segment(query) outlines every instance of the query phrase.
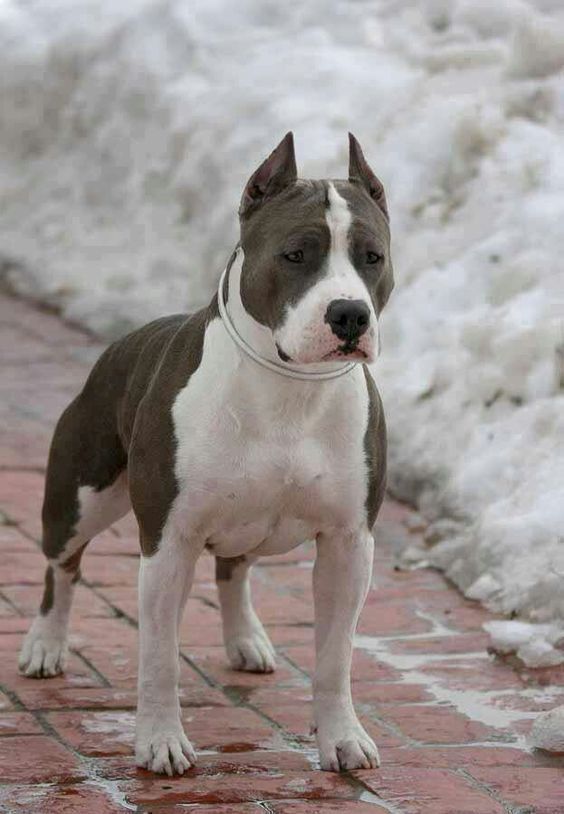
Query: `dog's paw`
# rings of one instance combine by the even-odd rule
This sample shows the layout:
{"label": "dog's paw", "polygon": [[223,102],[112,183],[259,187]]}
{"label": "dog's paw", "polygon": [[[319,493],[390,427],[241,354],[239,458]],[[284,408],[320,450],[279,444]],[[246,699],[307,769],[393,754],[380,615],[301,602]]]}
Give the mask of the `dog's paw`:
{"label": "dog's paw", "polygon": [[263,673],[270,673],[274,671],[276,666],[274,649],[268,637],[264,631],[257,631],[246,635],[242,634],[234,636],[226,641],[227,654],[232,667],[236,670]]}
{"label": "dog's paw", "polygon": [[343,729],[339,735],[323,734],[323,730],[317,732],[317,737],[321,770],[330,771],[336,772],[357,769],[376,769],[380,764],[380,757],[375,743],[359,724],[349,730]]}
{"label": "dog's paw", "polygon": [[20,672],[28,677],[41,678],[53,677],[63,672],[67,655],[67,645],[65,637],[52,628],[42,619],[38,617],[34,622],[23,642],[19,657],[18,664]]}
{"label": "dog's paw", "polygon": [[196,755],[191,743],[186,736],[180,724],[176,726],[163,727],[154,727],[150,732],[137,734],[135,751],[136,765],[154,772],[171,776],[175,774],[181,775],[196,763]]}

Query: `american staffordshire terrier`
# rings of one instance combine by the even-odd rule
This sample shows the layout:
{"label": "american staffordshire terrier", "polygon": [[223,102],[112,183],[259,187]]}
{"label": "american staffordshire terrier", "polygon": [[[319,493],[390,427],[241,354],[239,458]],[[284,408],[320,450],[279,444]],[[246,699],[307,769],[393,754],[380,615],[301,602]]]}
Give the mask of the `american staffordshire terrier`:
{"label": "american staffordshire terrier", "polygon": [[43,511],[43,549],[48,561],[41,607],[23,643],[19,664],[25,676],[48,677],[63,671],[69,614],[82,554],[89,541],[132,508],[139,525],[141,549],[139,592],[140,657],[136,730],[136,764],[157,772],[182,774],[197,758],[181,724],[177,687],[179,671],[178,628],[199,555],[206,549],[216,558],[216,574],[227,655],[234,669],[265,673],[275,669],[275,652],[250,600],[249,569],[258,557],[286,552],[308,539],[317,541],[313,577],[316,660],[313,712],[321,768],[334,771],[378,766],[377,748],[356,717],[351,697],[350,672],[354,631],[370,585],[373,555],[372,527],[384,495],[386,436],[381,400],[367,366],[379,353],[378,319],[393,287],[388,212],[383,187],[366,162],[357,140],[350,135],[349,180],[299,180],[291,132],[247,181],[240,207],[240,239],[209,306],[189,316],[182,314],[156,320],[110,346],[95,365],[83,389],[59,419],[50,451]]}

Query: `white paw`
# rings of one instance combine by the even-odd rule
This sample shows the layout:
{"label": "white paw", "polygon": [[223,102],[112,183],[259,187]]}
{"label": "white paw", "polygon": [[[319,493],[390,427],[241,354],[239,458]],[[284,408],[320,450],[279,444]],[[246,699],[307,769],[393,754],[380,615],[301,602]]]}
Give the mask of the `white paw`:
{"label": "white paw", "polygon": [[20,672],[29,677],[43,678],[55,676],[63,672],[67,654],[67,645],[65,637],[55,626],[51,625],[42,617],[38,617],[33,623],[23,642],[18,661]]}
{"label": "white paw", "polygon": [[357,769],[376,769],[380,764],[380,759],[377,747],[365,730],[359,724],[349,729],[343,727],[338,735],[323,731],[323,726],[317,730],[317,740],[319,751],[321,770],[336,772]]}
{"label": "white paw", "polygon": [[275,669],[275,651],[268,637],[264,631],[255,631],[247,635],[241,634],[234,636],[226,641],[226,650],[231,666],[236,670],[263,673],[272,673]]}
{"label": "white paw", "polygon": [[136,738],[135,754],[136,765],[154,772],[168,775],[181,774],[196,764],[196,754],[181,725],[177,724],[169,726],[161,725],[154,726],[150,731],[144,731],[146,727],[142,727]]}

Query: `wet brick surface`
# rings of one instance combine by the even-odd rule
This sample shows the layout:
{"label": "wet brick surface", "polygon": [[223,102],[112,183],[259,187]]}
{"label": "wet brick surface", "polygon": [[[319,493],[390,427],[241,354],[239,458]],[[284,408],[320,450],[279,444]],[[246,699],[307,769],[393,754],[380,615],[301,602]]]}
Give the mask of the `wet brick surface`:
{"label": "wet brick surface", "polygon": [[0,297],[0,341],[4,355],[0,383],[0,802],[0,812],[31,814],[113,814],[130,811],[158,814],[261,814],[384,814],[560,814],[564,809],[564,758],[530,751],[524,737],[536,712],[563,702],[562,670],[520,670],[489,655],[481,624],[490,614],[464,598],[434,571],[397,571],[397,556],[416,526],[407,508],[387,500],[378,523],[373,587],[361,618],[353,669],[354,696],[361,719],[381,745],[382,769],[335,775],[319,771],[312,737],[310,676],[314,665],[311,588],[312,546],[258,563],[253,576],[254,599],[278,652],[278,671],[268,676],[237,673],[229,668],[223,649],[211,558],[203,557],[181,629],[181,700],[186,730],[201,753],[198,767],[181,778],[156,777],[135,768],[131,754],[136,696],[138,551],[134,518],[128,517],[96,539],[83,560],[83,580],[77,591],[71,630],[71,654],[66,675],[41,682],[19,676],[16,665],[18,647],[41,598],[44,562],[39,547],[43,475],[50,436],[59,413],[78,390],[101,346],[83,333],[15,299]]}

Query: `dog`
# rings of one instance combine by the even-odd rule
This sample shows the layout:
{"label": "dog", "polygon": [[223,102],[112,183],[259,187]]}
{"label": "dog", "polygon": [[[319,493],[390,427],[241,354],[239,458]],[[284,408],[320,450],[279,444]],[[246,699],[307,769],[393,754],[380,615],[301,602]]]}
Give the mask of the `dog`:
{"label": "dog", "polygon": [[385,493],[386,431],[381,400],[367,366],[379,353],[378,320],[393,288],[389,220],[384,188],[369,166],[355,137],[349,134],[349,180],[299,180],[291,131],[247,181],[240,205],[240,238],[209,306],[193,314],[160,318],[111,345],[95,364],[83,389],[58,420],[49,455],[43,511],[43,549],[48,561],[40,610],[25,638],[19,658],[20,669],[26,676],[49,677],[64,671],[69,613],[83,553],[90,540],[133,508],[140,531],[139,603],[140,651],[135,755],[137,765],[159,773],[181,774],[196,762],[196,754],[182,727],[177,690],[179,672],[178,627],[199,557],[206,548],[216,559],[216,576],[227,656],[234,669],[268,673],[275,669],[275,651],[251,603],[248,569],[258,557],[285,553],[308,539],[317,541],[313,574],[316,662],[313,684],[314,727],[322,770],[338,771],[378,766],[378,749],[357,718],[351,697],[350,672],[355,628],[370,585],[373,556],[372,528]]}

